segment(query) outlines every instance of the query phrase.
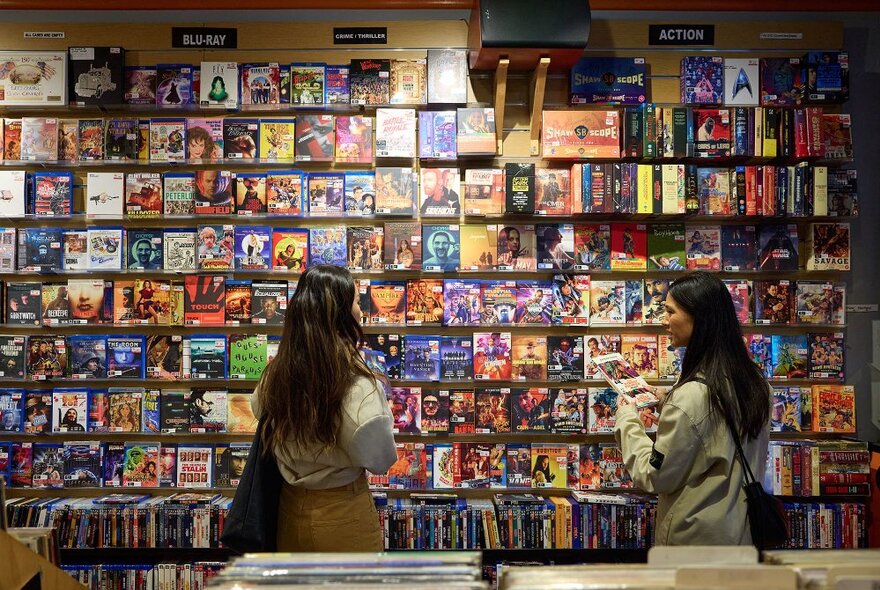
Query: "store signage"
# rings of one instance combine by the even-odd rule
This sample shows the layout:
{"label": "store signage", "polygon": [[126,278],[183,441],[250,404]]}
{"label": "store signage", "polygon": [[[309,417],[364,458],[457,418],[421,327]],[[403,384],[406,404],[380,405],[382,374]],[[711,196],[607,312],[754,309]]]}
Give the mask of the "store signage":
{"label": "store signage", "polygon": [[237,48],[237,29],[233,28],[182,27],[172,27],[172,48],[217,48],[232,49]]}
{"label": "store signage", "polygon": [[803,33],[781,32],[763,32],[758,36],[762,40],[803,40]]}
{"label": "store signage", "polygon": [[65,39],[65,32],[39,32],[41,31],[33,32],[24,32],[23,35],[25,39]]}
{"label": "store signage", "polygon": [[388,43],[387,27],[334,27],[333,32],[333,39],[334,45],[355,44],[381,44],[383,45]]}
{"label": "store signage", "polygon": [[649,25],[649,45],[701,46],[714,45],[715,25],[667,24],[669,25]]}

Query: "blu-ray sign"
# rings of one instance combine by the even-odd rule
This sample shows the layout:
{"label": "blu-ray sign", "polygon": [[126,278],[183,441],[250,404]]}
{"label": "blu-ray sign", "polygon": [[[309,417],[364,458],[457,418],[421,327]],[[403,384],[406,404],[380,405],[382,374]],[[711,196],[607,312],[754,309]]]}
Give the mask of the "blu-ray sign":
{"label": "blu-ray sign", "polygon": [[178,27],[172,27],[172,48],[237,48],[237,29],[233,28]]}

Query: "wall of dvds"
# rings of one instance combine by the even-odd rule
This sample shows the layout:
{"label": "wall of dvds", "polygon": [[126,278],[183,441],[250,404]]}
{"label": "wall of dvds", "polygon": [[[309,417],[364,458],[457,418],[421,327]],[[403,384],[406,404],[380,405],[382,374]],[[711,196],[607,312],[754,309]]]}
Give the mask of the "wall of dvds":
{"label": "wall of dvds", "polygon": [[[4,106],[4,206],[10,207],[0,247],[4,301],[5,404],[19,409],[21,432],[3,432],[10,467],[30,448],[32,472],[10,470],[16,523],[66,516],[68,505],[81,510],[62,532],[63,547],[217,547],[217,527],[243,462],[253,426],[247,396],[276,343],[288,294],[304,266],[321,261],[349,266],[360,281],[368,342],[385,356],[400,443],[400,460],[387,475],[373,475],[391,548],[453,547],[639,549],[651,537],[651,499],[630,492],[612,441],[614,394],[597,380],[587,357],[596,348],[623,351],[653,385],[672,385],[677,361],[658,324],[667,283],[690,267],[720,271],[738,304],[750,348],[776,387],[773,453],[782,464],[767,485],[788,500],[797,546],[858,546],[864,543],[864,445],[836,440],[855,431],[855,397],[844,370],[849,229],[858,209],[845,104],[766,107],[681,104],[679,67],[691,51],[613,51],[616,39],[645,38],[646,23],[598,21],[590,42],[595,54],[646,58],[649,108],[569,106],[569,73],[550,73],[537,120],[529,77],[510,72],[504,105],[494,103],[497,79],[492,72],[473,72],[446,97],[430,96],[440,52],[427,52],[428,67],[403,60],[425,59],[427,47],[464,47],[467,29],[461,22],[414,22],[388,24],[397,52],[358,47],[331,50],[330,23],[261,25],[259,32],[239,27],[239,50],[175,51],[163,45],[168,27],[142,24],[121,29],[65,24],[66,39],[20,42],[29,25],[4,26],[2,48],[50,51],[95,44],[125,47],[124,65],[147,67],[130,75],[119,103],[99,106]],[[247,68],[243,63],[347,64],[351,59],[392,60],[389,80],[428,96],[394,105],[310,104],[317,97],[312,66],[290,67],[289,105],[271,67]],[[739,25],[718,24],[715,55],[737,59],[786,58],[843,47],[841,27],[802,23],[798,47],[757,39],[743,52]],[[159,83],[151,95],[149,65],[214,63],[209,100],[225,101],[246,71],[250,82],[233,107],[186,104],[186,86]],[[137,500],[146,525],[110,524],[108,514]],[[93,95],[106,74],[88,58],[77,92]],[[595,138],[555,133],[573,121],[618,134]],[[707,118],[722,129],[727,116],[728,144],[704,133]],[[544,157],[530,156],[543,109]],[[496,493],[527,490],[537,495],[530,501],[507,502]],[[405,527],[412,514],[433,532],[423,538]],[[450,491],[419,508],[411,493]],[[817,128],[841,133],[836,139],[796,135]],[[490,122],[502,112],[500,156]],[[183,67],[171,65],[151,75],[182,77]],[[327,68],[321,93],[327,97],[336,74]],[[822,531],[811,522],[826,516],[839,525]],[[524,172],[525,201],[511,198]],[[777,138],[759,131],[776,116]],[[369,102],[375,78],[357,95]],[[759,194],[757,186],[773,187],[774,200]],[[157,96],[172,106],[137,103]],[[84,513],[108,524],[92,529]],[[109,497],[120,490],[150,497]],[[656,428],[656,416],[645,414],[645,427]],[[579,162],[579,149],[598,150]],[[552,468],[534,469],[544,455]]]}

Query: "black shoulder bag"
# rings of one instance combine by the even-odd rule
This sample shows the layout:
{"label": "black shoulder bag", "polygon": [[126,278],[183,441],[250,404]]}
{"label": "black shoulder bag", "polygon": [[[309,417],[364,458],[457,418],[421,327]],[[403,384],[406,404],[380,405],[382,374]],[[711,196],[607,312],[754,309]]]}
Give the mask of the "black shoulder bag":
{"label": "black shoulder bag", "polygon": [[[736,455],[740,462],[743,473],[743,485],[746,495],[748,516],[753,545],[760,551],[777,548],[783,545],[789,538],[789,533],[785,518],[784,505],[780,499],[764,490],[762,483],[756,480],[746,458],[737,432],[728,416],[723,416],[736,447]],[[707,385],[705,379],[694,379],[702,384]]]}
{"label": "black shoulder bag", "polygon": [[788,528],[785,519],[784,505],[780,499],[764,490],[762,483],[756,480],[745,456],[739,437],[729,419],[725,417],[732,438],[736,447],[736,452],[743,471],[743,487],[746,494],[748,515],[753,545],[760,551],[777,548],[783,545],[789,538]]}
{"label": "black shoulder bag", "polygon": [[220,540],[225,546],[240,552],[272,552],[276,551],[278,516],[278,505],[283,482],[276,460],[272,452],[263,453],[262,434],[264,428],[268,428],[262,419],[258,425],[245,467],[231,506],[226,517]]}

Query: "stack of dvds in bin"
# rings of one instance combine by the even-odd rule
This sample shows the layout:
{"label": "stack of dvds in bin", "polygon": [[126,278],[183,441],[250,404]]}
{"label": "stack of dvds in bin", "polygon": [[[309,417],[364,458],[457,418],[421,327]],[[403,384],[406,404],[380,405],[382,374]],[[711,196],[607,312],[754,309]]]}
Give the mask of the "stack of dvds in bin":
{"label": "stack of dvds in bin", "polygon": [[480,554],[476,552],[448,552],[444,551],[403,554],[365,553],[303,553],[247,554],[234,560],[212,582],[214,588],[244,590],[260,586],[269,586],[280,589],[295,585],[298,590],[314,587],[401,588],[460,590],[488,590],[488,585],[480,579]]}
{"label": "stack of dvds in bin", "polygon": [[676,588],[676,567],[654,567],[637,564],[596,564],[598,565],[546,566],[500,566],[498,576],[498,590],[533,590],[553,588],[557,589],[624,590],[671,590]]}
{"label": "stack of dvds in bin", "polygon": [[[801,588],[845,588],[870,587],[870,583],[876,585],[880,575],[880,549],[859,549],[846,551],[832,550],[787,550],[765,551],[762,557],[765,563],[789,567],[798,573]],[[868,585],[860,586],[854,585],[845,585],[848,580],[868,581]]]}

